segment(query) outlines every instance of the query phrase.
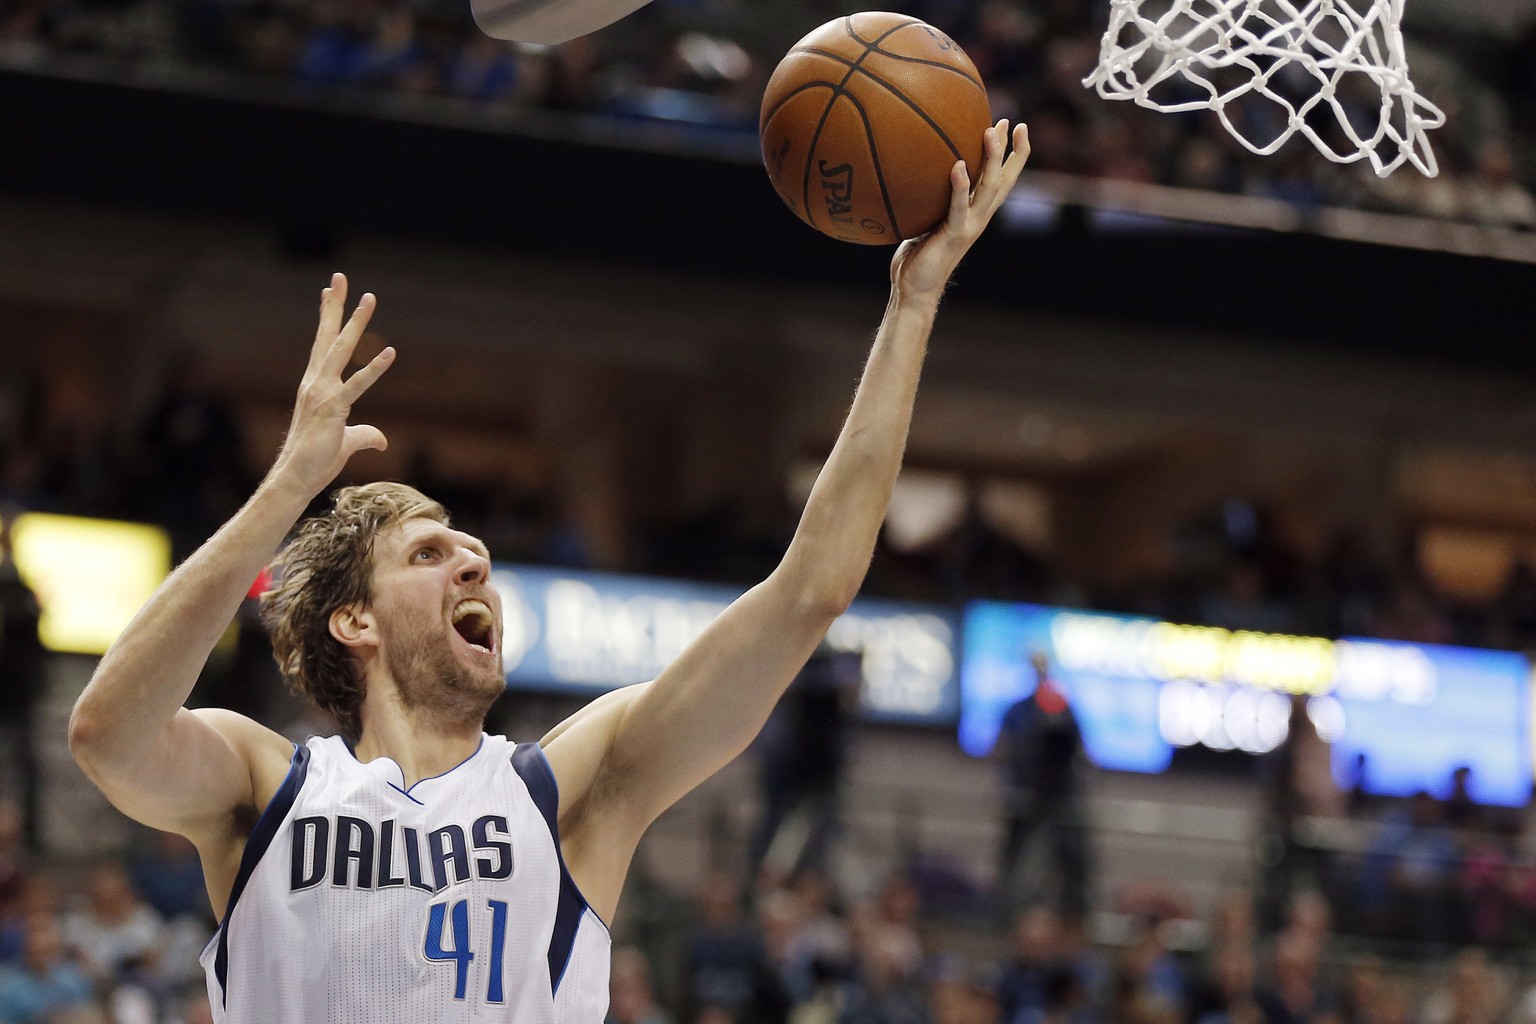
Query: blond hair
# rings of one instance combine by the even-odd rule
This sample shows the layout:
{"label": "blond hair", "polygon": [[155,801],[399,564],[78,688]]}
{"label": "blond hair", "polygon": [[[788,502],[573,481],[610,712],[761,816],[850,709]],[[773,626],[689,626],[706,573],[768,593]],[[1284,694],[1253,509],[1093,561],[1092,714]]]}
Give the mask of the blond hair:
{"label": "blond hair", "polygon": [[372,597],[373,544],[380,531],[420,517],[448,524],[448,514],[441,504],[405,484],[380,482],[337,490],[331,511],[303,520],[291,541],[269,566],[275,585],[261,597],[261,619],[271,633],[275,660],[292,689],[308,696],[337,719],[344,736],[355,743],[361,736],[361,709],[365,693],[364,681],[350,652],[329,633],[332,612],[351,604],[367,603]]}

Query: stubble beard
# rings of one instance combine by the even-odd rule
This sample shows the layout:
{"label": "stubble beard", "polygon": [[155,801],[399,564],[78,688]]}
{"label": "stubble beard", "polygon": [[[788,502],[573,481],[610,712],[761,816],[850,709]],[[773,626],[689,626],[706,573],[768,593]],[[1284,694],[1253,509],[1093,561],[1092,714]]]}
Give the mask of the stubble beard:
{"label": "stubble beard", "polygon": [[392,641],[384,654],[384,664],[394,683],[402,705],[410,715],[424,723],[450,728],[482,725],[490,708],[506,688],[499,652],[493,663],[488,658],[483,666],[466,664],[451,648],[456,639],[439,631],[437,622],[428,623],[420,617],[408,617],[391,631]]}

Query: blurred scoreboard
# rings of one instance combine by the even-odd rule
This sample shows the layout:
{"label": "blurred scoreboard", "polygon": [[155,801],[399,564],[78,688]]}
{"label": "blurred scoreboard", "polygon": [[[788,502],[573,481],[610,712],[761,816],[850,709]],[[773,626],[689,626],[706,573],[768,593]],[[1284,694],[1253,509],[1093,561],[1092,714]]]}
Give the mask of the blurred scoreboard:
{"label": "blurred scoreboard", "polygon": [[[509,685],[526,689],[592,694],[654,678],[741,593],[740,589],[663,579],[525,566],[497,565],[491,579],[503,598],[505,664]],[[860,599],[831,626],[826,640],[833,649],[861,654],[864,678],[859,701],[864,718],[882,722],[952,726],[959,715],[958,658],[959,616],[950,610],[912,603]]]}
{"label": "blurred scoreboard", "polygon": [[1331,743],[1334,779],[1346,789],[1355,782],[1358,759],[1363,756],[1368,791],[1405,796],[1422,789],[1443,795],[1456,766],[1472,767],[1472,793],[1479,802],[1515,806],[1527,803],[1532,783],[1528,706],[1531,665],[1522,655],[1506,652],[1351,638],[1336,640],[1180,625],[1149,619],[1020,604],[977,602],[965,609],[959,742],[966,752],[981,757],[992,749],[1004,711],[1035,687],[1029,657],[1038,650],[1050,658],[1052,675],[1075,706],[1089,759],[1107,769],[1160,773],[1169,766],[1175,749],[1195,746],[1260,754],[1274,749],[1286,738],[1292,695],[1302,696],[1320,736]]}

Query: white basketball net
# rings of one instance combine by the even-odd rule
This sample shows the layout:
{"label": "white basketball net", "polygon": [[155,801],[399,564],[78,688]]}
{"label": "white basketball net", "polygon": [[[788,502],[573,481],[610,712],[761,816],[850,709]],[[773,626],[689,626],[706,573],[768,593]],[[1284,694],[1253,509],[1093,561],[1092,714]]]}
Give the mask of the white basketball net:
{"label": "white basketball net", "polygon": [[[1401,28],[1403,0],[1130,0],[1112,0],[1111,20],[1102,41],[1100,66],[1083,82],[1107,99],[1133,100],[1139,105],[1166,112],[1213,109],[1227,130],[1251,152],[1267,156],[1299,132],[1332,161],[1347,163],[1366,158],[1383,178],[1406,160],[1430,177],[1439,170],[1425,133],[1445,123],[1444,112],[1417,93],[1409,78]],[[1275,103],[1274,117],[1263,117],[1262,102]],[[1267,136],[1278,127],[1280,134],[1266,142],[1249,136]],[[1228,105],[1243,101],[1229,117]]]}

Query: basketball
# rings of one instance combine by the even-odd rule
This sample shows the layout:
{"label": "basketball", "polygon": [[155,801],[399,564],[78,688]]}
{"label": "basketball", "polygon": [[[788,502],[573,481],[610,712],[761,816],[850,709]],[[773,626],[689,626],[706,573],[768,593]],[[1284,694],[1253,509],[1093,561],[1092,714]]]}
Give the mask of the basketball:
{"label": "basketball", "polygon": [[956,160],[964,160],[974,185],[983,158],[983,133],[990,123],[990,104],[978,71],[959,46],[944,33],[908,15],[866,11],[833,20],[805,36],[784,56],[767,84],[760,117],[760,136],[765,167],[780,197],[806,223],[834,239],[861,244],[890,244],[931,231],[943,221],[952,194],[948,175]]}

